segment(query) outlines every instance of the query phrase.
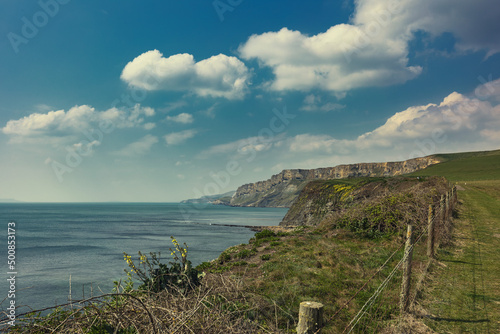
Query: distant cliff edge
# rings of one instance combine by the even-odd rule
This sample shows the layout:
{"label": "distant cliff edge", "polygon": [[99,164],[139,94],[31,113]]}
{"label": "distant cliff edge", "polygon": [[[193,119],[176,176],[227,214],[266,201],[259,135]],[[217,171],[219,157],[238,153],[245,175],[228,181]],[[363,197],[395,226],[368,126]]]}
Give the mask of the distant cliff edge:
{"label": "distant cliff edge", "polygon": [[440,162],[441,160],[434,156],[419,158],[396,162],[372,163],[360,163],[313,169],[290,169],[284,170],[278,174],[274,175],[268,180],[247,184],[240,186],[229,201],[229,205],[234,206],[257,207],[290,207],[293,202],[307,183],[312,180],[318,180],[339,179],[361,177],[388,177],[408,174]]}

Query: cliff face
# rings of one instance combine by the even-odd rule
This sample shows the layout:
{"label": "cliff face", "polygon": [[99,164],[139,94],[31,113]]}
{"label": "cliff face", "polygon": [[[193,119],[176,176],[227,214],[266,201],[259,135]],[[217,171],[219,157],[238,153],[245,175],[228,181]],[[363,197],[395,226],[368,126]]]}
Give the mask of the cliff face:
{"label": "cliff face", "polygon": [[[390,224],[398,222],[405,222],[416,218],[418,222],[425,221],[429,204],[437,204],[441,195],[447,191],[447,182],[444,178],[434,177],[422,179],[400,177],[402,178],[363,180],[319,180],[308,182],[281,222],[279,226],[316,226],[322,224],[331,224],[346,216],[350,223],[357,223],[356,227],[361,229],[371,222],[375,224]],[[417,216],[417,212],[424,216]]]}
{"label": "cliff face", "polygon": [[320,179],[324,180],[360,177],[385,177],[396,176],[411,173],[441,161],[431,156],[429,157],[419,158],[396,162],[372,163],[361,163],[314,169],[298,169],[284,170],[265,181],[261,181],[240,186],[231,198],[230,205],[235,206],[276,207],[290,207],[307,182]]}

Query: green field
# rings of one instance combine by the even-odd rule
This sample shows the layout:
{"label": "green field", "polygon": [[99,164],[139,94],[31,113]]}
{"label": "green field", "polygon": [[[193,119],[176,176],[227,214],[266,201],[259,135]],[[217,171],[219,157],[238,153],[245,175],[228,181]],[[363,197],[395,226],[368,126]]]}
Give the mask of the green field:
{"label": "green field", "polygon": [[450,181],[454,182],[461,181],[498,180],[500,180],[500,150],[494,150],[496,151],[477,152],[450,154],[439,154],[434,156],[443,161],[438,164],[430,166],[423,170],[410,174],[413,176],[444,176]]}

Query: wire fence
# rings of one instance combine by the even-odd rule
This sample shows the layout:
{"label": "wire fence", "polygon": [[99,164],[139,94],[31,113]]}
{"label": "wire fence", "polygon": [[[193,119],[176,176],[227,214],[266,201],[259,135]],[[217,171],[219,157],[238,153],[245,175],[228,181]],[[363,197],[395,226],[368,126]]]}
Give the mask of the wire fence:
{"label": "wire fence", "polygon": [[[429,207],[428,220],[421,223],[417,233],[413,233],[410,226],[407,238],[367,280],[355,293],[354,295],[322,323],[331,323],[341,316],[345,316],[345,311],[358,305],[362,305],[344,328],[342,333],[377,333],[385,326],[387,333],[391,333],[390,327],[397,329],[402,323],[404,317],[413,306],[419,292],[419,284],[415,282],[422,282],[426,275],[429,265],[434,258],[435,253],[439,246],[446,243],[450,240],[453,211],[457,202],[457,187],[451,187],[441,198],[439,202]],[[314,331],[305,331],[298,334],[311,333],[319,333],[321,329]],[[406,275],[401,272],[403,266]]]}

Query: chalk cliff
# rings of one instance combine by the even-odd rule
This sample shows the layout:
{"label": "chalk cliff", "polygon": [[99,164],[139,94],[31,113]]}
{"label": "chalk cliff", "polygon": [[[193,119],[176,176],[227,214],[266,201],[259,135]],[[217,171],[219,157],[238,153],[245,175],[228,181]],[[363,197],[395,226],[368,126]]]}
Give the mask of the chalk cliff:
{"label": "chalk cliff", "polygon": [[414,172],[440,162],[436,157],[430,156],[429,157],[417,158],[404,161],[395,162],[373,163],[360,163],[313,169],[290,169],[284,170],[278,174],[274,175],[268,180],[247,184],[240,186],[230,200],[230,205],[235,206],[264,207],[290,207],[293,202],[307,183],[312,180],[316,180],[320,179],[324,180],[363,177],[388,177],[402,175]]}

